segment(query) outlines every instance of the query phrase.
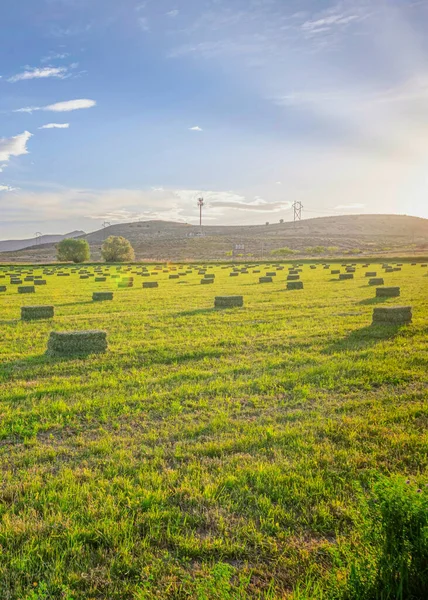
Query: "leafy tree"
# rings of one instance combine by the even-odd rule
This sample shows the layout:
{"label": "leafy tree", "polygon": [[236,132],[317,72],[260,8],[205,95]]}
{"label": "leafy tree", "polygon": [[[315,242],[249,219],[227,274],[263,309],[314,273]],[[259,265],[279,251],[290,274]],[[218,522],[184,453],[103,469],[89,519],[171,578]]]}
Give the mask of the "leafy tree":
{"label": "leafy tree", "polygon": [[118,236],[111,236],[105,240],[102,246],[101,254],[105,262],[129,262],[135,260],[135,253],[129,241],[125,238]]}
{"label": "leafy tree", "polygon": [[68,262],[81,263],[90,260],[90,248],[88,243],[86,240],[82,240],[70,238],[67,238],[60,241],[56,246],[57,252],[57,260],[61,262]]}

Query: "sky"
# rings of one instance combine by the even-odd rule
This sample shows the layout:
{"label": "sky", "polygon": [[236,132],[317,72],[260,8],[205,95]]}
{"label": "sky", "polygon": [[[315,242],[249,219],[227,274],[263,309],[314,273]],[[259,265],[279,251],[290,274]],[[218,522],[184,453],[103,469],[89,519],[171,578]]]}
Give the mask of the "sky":
{"label": "sky", "polygon": [[4,0],[0,23],[0,239],[31,237],[36,233],[64,233],[77,229],[93,231],[108,223],[156,219],[198,223],[197,198],[205,198],[204,224],[253,224],[293,220],[292,202],[303,203],[303,218],[342,214],[392,213],[428,217],[428,0],[120,0]]}

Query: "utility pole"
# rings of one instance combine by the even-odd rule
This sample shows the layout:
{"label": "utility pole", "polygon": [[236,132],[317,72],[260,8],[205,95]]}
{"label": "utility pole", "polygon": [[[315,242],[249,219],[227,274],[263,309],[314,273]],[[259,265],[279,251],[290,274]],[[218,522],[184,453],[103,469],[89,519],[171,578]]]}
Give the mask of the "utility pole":
{"label": "utility pole", "polygon": [[202,236],[202,209],[204,205],[204,200],[202,197],[198,199],[198,204],[200,215],[200,233]]}
{"label": "utility pole", "polygon": [[299,201],[295,201],[292,206],[294,210],[294,222],[302,220],[301,219],[303,206],[301,202]]}

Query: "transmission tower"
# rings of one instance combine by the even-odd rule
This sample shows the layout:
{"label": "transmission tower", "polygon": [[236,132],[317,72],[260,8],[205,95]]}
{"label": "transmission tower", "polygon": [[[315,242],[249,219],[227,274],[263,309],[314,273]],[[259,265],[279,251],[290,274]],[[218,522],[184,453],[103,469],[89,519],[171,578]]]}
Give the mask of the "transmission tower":
{"label": "transmission tower", "polygon": [[39,245],[41,242],[42,233],[41,232],[37,232],[35,233],[36,245]]}
{"label": "transmission tower", "polygon": [[102,225],[104,231],[103,232],[103,236],[104,240],[106,239],[106,235],[105,230],[107,227],[111,226],[111,223],[106,221],[104,221]]}
{"label": "transmission tower", "polygon": [[200,215],[200,231],[202,234],[202,209],[204,205],[204,200],[202,197],[198,199],[198,204]]}
{"label": "transmission tower", "polygon": [[303,205],[302,204],[300,201],[295,201],[293,205],[292,204],[294,211],[294,222],[299,221],[301,220],[302,214]]}

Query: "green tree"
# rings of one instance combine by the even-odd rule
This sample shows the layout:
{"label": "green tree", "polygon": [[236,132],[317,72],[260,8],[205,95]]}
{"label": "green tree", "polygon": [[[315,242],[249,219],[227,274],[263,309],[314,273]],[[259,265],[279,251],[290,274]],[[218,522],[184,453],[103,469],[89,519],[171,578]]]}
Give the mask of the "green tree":
{"label": "green tree", "polygon": [[111,236],[105,240],[102,246],[101,254],[105,262],[129,262],[135,260],[135,253],[129,241],[125,238],[118,236]]}
{"label": "green tree", "polygon": [[81,263],[90,260],[90,250],[88,242],[86,240],[82,240],[70,238],[66,238],[59,242],[56,247],[57,251],[57,260],[61,262],[68,262]]}

